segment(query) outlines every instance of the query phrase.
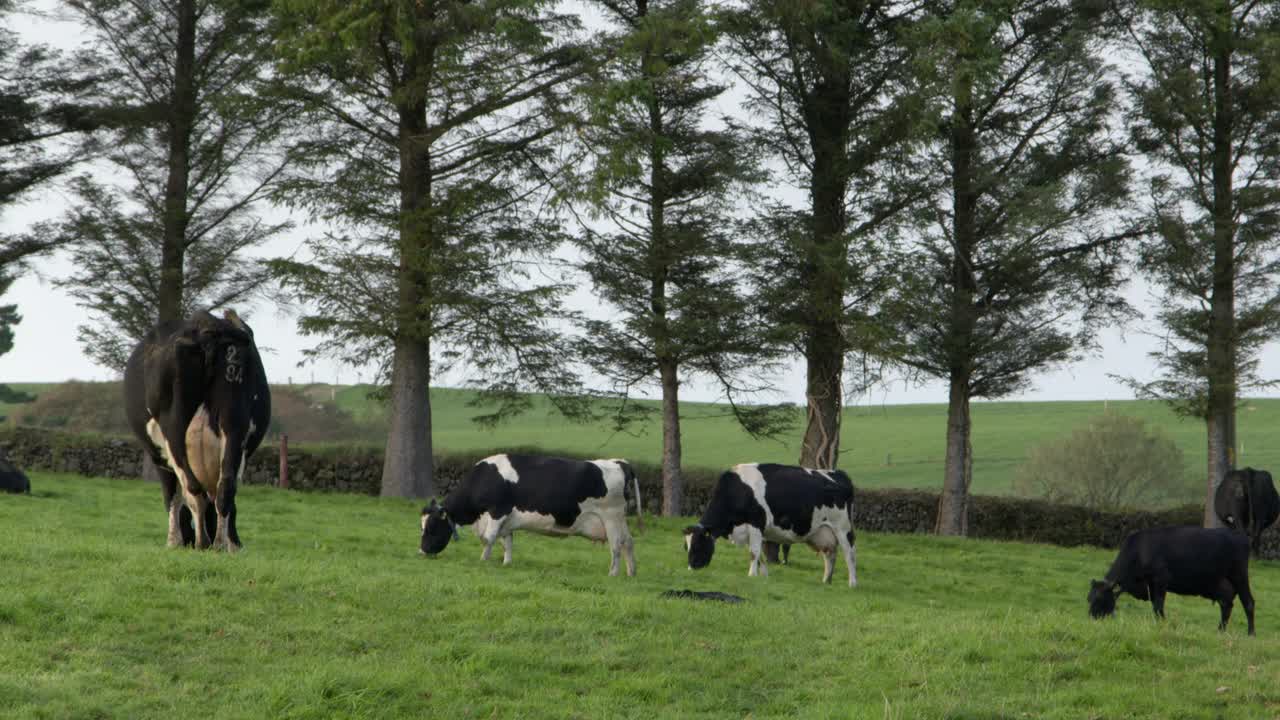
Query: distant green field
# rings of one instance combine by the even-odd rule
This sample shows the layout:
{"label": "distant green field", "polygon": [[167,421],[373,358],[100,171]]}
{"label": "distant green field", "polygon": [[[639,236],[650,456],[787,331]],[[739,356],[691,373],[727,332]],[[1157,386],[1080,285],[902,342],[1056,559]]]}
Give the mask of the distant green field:
{"label": "distant green field", "polygon": [[[1280,565],[1255,561],[1250,580],[1257,599],[1258,636],[1246,637],[1244,612],[1237,606],[1227,633],[1217,632],[1217,608],[1204,600],[1170,595],[1165,622],[1154,621],[1148,605],[1123,596],[1114,619],[1092,622],[1085,612],[1088,580],[1105,573],[1114,552],[914,535],[858,534],[859,587],[819,584],[819,558],[800,549],[765,578],[747,578],[745,551],[722,543],[709,569],[687,571],[677,519],[654,519],[636,536],[637,578],[607,577],[608,550],[587,540],[515,536],[513,565],[479,562],[480,545],[469,531],[435,561],[418,556],[416,503],[340,494],[304,494],[251,485],[241,492],[239,528],[246,547],[240,555],[167,549],[158,488],[147,483],[35,473],[33,496],[0,496],[0,715],[7,720],[147,719],[510,718],[884,718],[889,720],[1154,719],[1255,720],[1280,715]],[[658,598],[661,591],[679,588],[725,591],[748,599],[741,606]]]}
{"label": "distant green field", "polygon": [[[983,494],[1011,494],[1015,471],[1036,444],[1067,434],[1106,411],[1136,416],[1165,431],[1183,451],[1187,476],[1193,480],[1205,476],[1206,444],[1203,422],[1178,418],[1162,403],[1143,401],[1088,402],[986,402],[973,404],[974,491]],[[536,399],[533,410],[489,431],[470,420],[483,410],[469,405],[476,395],[469,390],[438,388],[431,391],[436,451],[479,451],[511,447],[535,447],[585,457],[624,457],[658,463],[662,436],[657,413],[633,434],[614,433],[607,424],[573,424],[556,415],[545,399]],[[941,483],[945,444],[945,408],[944,404],[852,407],[846,410],[843,426],[841,466],[850,471],[859,487],[938,488]],[[718,468],[746,461],[796,462],[802,417],[798,409],[795,430],[780,440],[754,440],[738,427],[722,406],[703,403],[683,404],[684,463],[687,467]],[[1239,413],[1240,464],[1280,470],[1280,399],[1251,400]],[[341,443],[381,447],[386,433],[386,406],[369,398],[369,386],[297,385],[313,403],[334,403],[357,419],[360,433]],[[314,444],[304,436],[290,434],[294,446]],[[50,384],[14,386],[37,394]],[[1198,501],[1198,493],[1175,500]]]}
{"label": "distant green field", "polygon": [[[1182,449],[1190,476],[1203,477],[1207,457],[1204,423],[1177,417],[1162,403],[1146,401],[1088,402],[987,402],[973,404],[974,492],[986,494],[1010,494],[1015,470],[1035,444],[1066,434],[1108,410],[1145,419],[1150,425],[1162,428]],[[945,404],[855,407],[847,408],[843,422],[841,466],[850,471],[856,484],[874,487],[937,487],[941,484],[945,445]],[[432,390],[435,447],[439,450],[479,450],[508,446],[538,446],[586,456],[659,459],[661,450],[660,424],[656,415],[640,435],[614,434],[605,426],[571,424],[554,415],[546,403],[538,403],[535,410],[489,432],[469,421],[479,411],[467,405],[474,395],[461,389]],[[747,461],[797,461],[801,426],[783,441],[753,440],[717,405],[686,403],[683,430],[684,461],[687,466],[716,468]],[[1280,468],[1280,399],[1252,400],[1239,414],[1238,431],[1243,450],[1239,465]],[[336,393],[339,405],[367,418],[372,412],[365,388],[347,387]]]}

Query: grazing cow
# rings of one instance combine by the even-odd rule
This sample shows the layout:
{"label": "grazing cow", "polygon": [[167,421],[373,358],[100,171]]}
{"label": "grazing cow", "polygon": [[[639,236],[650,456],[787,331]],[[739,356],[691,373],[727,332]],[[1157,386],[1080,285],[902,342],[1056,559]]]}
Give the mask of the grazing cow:
{"label": "grazing cow", "polygon": [[1260,535],[1280,517],[1280,499],[1269,472],[1250,468],[1230,471],[1215,492],[1214,501],[1215,513],[1226,526],[1244,532],[1249,538],[1252,549],[1256,554],[1260,549]]}
{"label": "grazing cow", "polygon": [[714,552],[715,538],[745,537],[752,557],[748,576],[767,575],[767,564],[762,547],[765,540],[782,543],[804,542],[824,556],[823,582],[831,582],[837,546],[843,551],[848,569],[848,585],[856,587],[856,559],[852,526],[853,486],[848,476],[840,470],[816,470],[784,465],[751,463],[736,465],[720,477],[705,512],[697,525],[686,528],[685,539],[690,569],[699,569],[708,565]]}
{"label": "grazing cow", "polygon": [[[258,448],[266,432],[270,415],[269,388],[251,329],[231,310],[222,319],[200,311],[184,321],[158,324],[135,348],[126,367],[124,388],[128,423],[160,477],[169,522],[168,545],[192,544],[203,549],[211,545],[234,552],[241,547],[235,524],[235,494],[248,457]],[[187,526],[191,517],[202,519],[192,529]]]}
{"label": "grazing cow", "polygon": [[457,525],[475,525],[474,530],[484,543],[481,560],[489,559],[494,542],[501,538],[504,550],[503,565],[510,564],[512,557],[512,533],[518,529],[554,536],[580,535],[596,541],[608,541],[612,555],[610,576],[618,575],[620,555],[625,551],[628,577],[635,574],[633,543],[625,517],[629,485],[634,485],[636,504],[640,507],[638,481],[629,463],[618,459],[586,461],[522,454],[499,454],[481,460],[439,506],[434,501],[422,511],[420,552],[430,556],[438,555],[457,534]]}
{"label": "grazing cow", "polygon": [[26,475],[4,457],[0,457],[0,490],[11,494],[30,493],[30,482]]}
{"label": "grazing cow", "polygon": [[1249,544],[1246,537],[1227,528],[1208,529],[1194,526],[1182,526],[1143,530],[1132,533],[1124,540],[1119,553],[1103,581],[1092,580],[1088,598],[1090,615],[1097,619],[1113,614],[1117,596],[1124,591],[1141,600],[1150,600],[1156,617],[1163,618],[1166,593],[1199,596],[1218,602],[1221,610],[1219,629],[1224,631],[1231,614],[1234,598],[1238,594],[1248,619],[1248,634],[1254,635],[1254,601],[1248,583]]}

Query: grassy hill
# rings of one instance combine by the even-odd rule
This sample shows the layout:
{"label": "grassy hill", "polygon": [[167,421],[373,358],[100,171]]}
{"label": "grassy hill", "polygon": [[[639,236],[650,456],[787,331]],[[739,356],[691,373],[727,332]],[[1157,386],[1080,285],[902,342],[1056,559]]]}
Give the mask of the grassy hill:
{"label": "grassy hill", "polygon": [[[1140,417],[1163,430],[1182,448],[1189,482],[1185,495],[1170,501],[1200,501],[1197,479],[1204,476],[1206,455],[1204,423],[1176,417],[1164,404],[1144,401],[1089,402],[999,402],[973,404],[974,492],[986,494],[1010,494],[1016,470],[1036,444],[1068,433],[1106,411]],[[515,447],[533,447],[585,457],[624,457],[657,463],[662,448],[658,414],[634,434],[616,434],[605,424],[572,424],[557,416],[545,400],[537,399],[533,410],[491,431],[480,427],[470,419],[482,411],[470,405],[476,395],[468,390],[441,388],[432,390],[435,447],[437,451],[470,452]],[[851,407],[845,411],[841,463],[861,487],[937,488],[941,485],[946,409],[942,404]],[[291,424],[295,428],[324,426],[331,431],[321,437],[289,429],[293,446],[347,444],[382,447],[386,431],[386,406],[369,397],[370,387],[320,385],[290,386],[290,390],[313,408],[289,406],[306,422],[277,418],[276,428]],[[755,440],[740,430],[722,406],[703,403],[684,403],[684,461],[687,467],[719,468],[743,461],[796,462],[802,415],[797,408],[796,430],[783,440]],[[1238,432],[1243,448],[1240,464],[1280,470],[1280,399],[1251,400],[1240,412]],[[20,385],[20,389],[39,394],[52,385]],[[336,408],[342,416],[327,420]]]}
{"label": "grassy hill", "polygon": [[[245,487],[239,501],[245,551],[238,555],[165,549],[158,490],[150,484],[36,474],[32,497],[0,496],[0,713],[6,718],[328,718],[721,718],[764,717],[1012,720],[1024,718],[1200,718],[1253,720],[1280,714],[1280,565],[1255,562],[1251,582],[1258,600],[1258,637],[1247,637],[1239,607],[1226,634],[1217,632],[1217,608],[1202,600],[1170,595],[1163,624],[1152,619],[1149,605],[1124,596],[1114,619],[1097,623],[1086,616],[1087,580],[1105,573],[1112,551],[870,533],[858,536],[859,588],[819,585],[820,560],[798,548],[790,567],[774,568],[768,578],[746,578],[746,553],[725,544],[706,571],[687,571],[677,521],[651,521],[637,538],[638,577],[608,578],[608,550],[584,540],[516,536],[513,566],[479,562],[480,543],[468,532],[436,561],[418,557],[416,506],[404,501]],[[738,606],[658,598],[662,590],[685,587],[730,592],[749,600]]]}

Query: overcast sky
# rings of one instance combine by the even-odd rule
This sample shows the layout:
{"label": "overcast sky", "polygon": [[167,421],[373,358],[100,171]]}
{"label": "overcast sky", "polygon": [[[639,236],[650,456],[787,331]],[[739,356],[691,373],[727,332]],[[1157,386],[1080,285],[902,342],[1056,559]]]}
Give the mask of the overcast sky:
{"label": "overcast sky", "polygon": [[[0,302],[17,304],[24,320],[15,330],[15,349],[0,358],[0,382],[40,382],[115,379],[113,372],[94,364],[84,355],[76,337],[76,328],[85,320],[85,312],[65,293],[53,287],[47,279],[69,275],[76,258],[65,254],[37,261],[35,274],[19,278]],[[1031,390],[1008,399],[1025,400],[1131,399],[1132,393],[1107,375],[1111,373],[1145,379],[1154,377],[1154,367],[1146,354],[1159,343],[1148,332],[1160,332],[1154,322],[1145,320],[1101,333],[1099,354],[1080,363],[1038,374]],[[303,352],[312,342],[296,333],[296,318],[291,310],[260,301],[255,307],[241,309],[253,325],[259,344],[268,349],[264,354],[267,376],[275,383],[315,381],[349,383],[371,379],[373,370],[342,367],[331,361],[321,361],[299,368]],[[18,232],[33,222],[58,216],[66,205],[66,196],[55,186],[0,216],[0,232]],[[899,382],[857,400],[858,404],[946,402],[946,387],[940,382],[912,386]],[[77,27],[21,18],[11,24],[28,40],[63,45],[74,44]],[[796,362],[778,382],[782,400],[803,403],[804,363]],[[258,250],[259,255],[268,257],[294,254],[311,228],[301,228]],[[1129,301],[1149,317],[1154,301],[1146,285],[1138,278],[1128,288]],[[683,388],[683,397],[692,400],[715,400],[714,389],[695,380]],[[1275,344],[1263,348],[1261,372],[1265,378],[1280,375]],[[574,294],[573,305],[598,315],[598,307],[586,288]],[[461,377],[445,378],[445,384],[460,384]]]}

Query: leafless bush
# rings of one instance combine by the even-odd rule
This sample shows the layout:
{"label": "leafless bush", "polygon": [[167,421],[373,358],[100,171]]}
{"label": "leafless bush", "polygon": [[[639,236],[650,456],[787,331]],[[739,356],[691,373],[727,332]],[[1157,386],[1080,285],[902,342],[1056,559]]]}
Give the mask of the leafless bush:
{"label": "leafless bush", "polygon": [[1027,461],[1018,469],[1014,479],[1015,491],[1024,496],[1039,495],[1051,501],[1082,505],[1101,510],[1145,507],[1186,499],[1187,486],[1182,450],[1158,428],[1147,428],[1145,420],[1109,413],[1093,419],[1087,426],[1074,431],[1068,436],[1049,441],[1031,450]]}

